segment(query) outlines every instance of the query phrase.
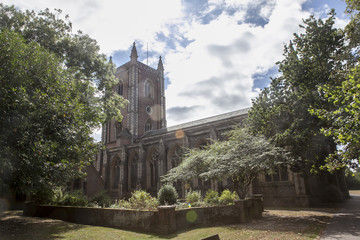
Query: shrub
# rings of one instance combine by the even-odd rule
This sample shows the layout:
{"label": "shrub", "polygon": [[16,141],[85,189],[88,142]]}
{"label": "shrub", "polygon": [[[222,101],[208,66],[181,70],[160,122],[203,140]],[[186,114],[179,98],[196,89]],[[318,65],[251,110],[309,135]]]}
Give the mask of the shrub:
{"label": "shrub", "polygon": [[109,195],[108,195],[106,191],[101,191],[92,198],[90,202],[95,205],[97,205],[101,207],[109,207],[111,204],[111,199]]}
{"label": "shrub", "polygon": [[73,206],[86,206],[88,205],[88,201],[87,197],[83,194],[83,192],[79,190],[71,192],[66,192],[64,188],[62,187],[57,187],[52,190],[52,194],[51,199],[49,203],[54,205]]}
{"label": "shrub", "polygon": [[176,203],[178,198],[178,194],[175,188],[171,185],[163,185],[160,189],[158,193],[158,199],[160,204],[163,205],[172,205]]}
{"label": "shrub", "polygon": [[200,202],[202,201],[202,197],[200,192],[198,191],[191,191],[190,189],[190,191],[186,193],[185,200],[187,202],[193,205],[195,205]]}
{"label": "shrub", "polygon": [[132,208],[131,204],[127,201],[123,199],[120,199],[120,200],[113,202],[115,203],[111,205],[110,208],[117,208],[126,209],[130,209]]}
{"label": "shrub", "polygon": [[220,204],[229,205],[234,204],[234,201],[238,199],[239,199],[239,198],[236,192],[231,192],[230,190],[226,189],[221,193],[219,200]]}
{"label": "shrub", "polygon": [[204,199],[205,203],[213,205],[215,205],[219,203],[219,196],[218,192],[210,189],[210,190],[207,191]]}
{"label": "shrub", "polygon": [[88,201],[85,195],[80,191],[73,191],[75,192],[65,193],[62,200],[61,198],[59,202],[58,204],[60,205],[69,206],[86,206],[88,205]]}
{"label": "shrub", "polygon": [[152,197],[150,194],[143,190],[137,190],[133,192],[132,191],[132,195],[129,199],[128,202],[129,202],[131,207],[134,208],[138,209],[147,208],[155,208],[158,206],[158,202],[156,198]]}

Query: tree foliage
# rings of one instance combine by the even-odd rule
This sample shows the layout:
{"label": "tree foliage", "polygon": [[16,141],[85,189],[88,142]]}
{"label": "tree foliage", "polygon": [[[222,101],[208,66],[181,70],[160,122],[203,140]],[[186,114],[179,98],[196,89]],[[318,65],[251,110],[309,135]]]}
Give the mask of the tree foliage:
{"label": "tree foliage", "polygon": [[318,108],[331,108],[332,104],[323,99],[322,92],[318,91],[318,87],[324,84],[336,85],[344,76],[343,72],[346,67],[343,63],[349,54],[344,42],[344,32],[334,27],[335,12],[331,11],[327,20],[316,19],[312,16],[304,21],[304,26],[299,26],[305,30],[303,34],[294,34],[294,39],[284,47],[284,59],[277,63],[282,76],[272,79],[270,86],[262,91],[259,96],[253,102],[252,108],[249,113],[249,124],[253,133],[263,134],[278,146],[288,149],[301,160],[293,164],[293,169],[305,171],[311,169],[316,170],[323,165],[326,157],[336,149],[336,145],[332,138],[323,135],[319,129],[328,126],[326,122],[309,113],[310,106]]}
{"label": "tree foliage", "polygon": [[73,34],[71,30],[71,23],[60,18],[61,10],[55,14],[47,10],[37,14],[29,11],[21,12],[12,7],[5,6],[0,3],[0,118],[0,181],[1,193],[6,185],[17,192],[40,195],[46,192],[55,185],[62,185],[69,181],[82,175],[85,166],[92,161],[96,151],[99,147],[90,135],[94,129],[106,120],[114,117],[121,121],[120,109],[124,106],[125,101],[118,94],[113,94],[111,88],[115,81],[113,64],[108,62],[105,56],[99,53],[99,48],[94,40],[81,33]]}
{"label": "tree foliage", "polygon": [[327,169],[331,170],[342,168],[348,166],[354,168],[359,167],[360,151],[360,116],[359,118],[360,110],[360,68],[358,65],[340,86],[336,86],[326,85],[320,88],[321,90],[325,92],[325,98],[335,106],[334,110],[321,109],[311,110],[311,113],[330,123],[328,127],[322,129],[322,132],[327,136],[331,136],[335,139],[336,143],[342,147],[333,153],[328,157],[326,165]]}
{"label": "tree foliage", "polygon": [[360,29],[360,2],[356,0],[346,0],[347,6],[346,12],[350,15],[351,20],[345,28],[346,37],[348,41],[348,48],[352,53],[347,62],[350,70],[344,72],[345,77],[338,78],[339,84],[327,83],[319,87],[319,91],[323,93],[323,99],[333,106],[330,108],[319,106],[312,107],[310,111],[313,115],[317,116],[322,120],[329,124],[322,128],[322,132],[327,136],[333,137],[334,141],[341,147],[328,156],[325,166],[330,171],[348,166],[355,169],[359,166],[360,150],[360,126],[359,120],[360,102],[359,98],[360,90],[360,84],[359,51]]}
{"label": "tree foliage", "polygon": [[216,141],[202,149],[190,149],[186,154],[181,164],[177,167],[172,169],[163,177],[163,181],[168,182],[173,182],[177,180],[181,180],[188,181],[199,177],[206,180],[211,179],[219,180],[232,179],[235,188],[240,198],[245,198],[249,187],[253,180],[261,173],[271,172],[275,168],[291,160],[290,155],[283,149],[272,145],[263,137],[257,136],[253,136],[244,128],[237,128],[227,133],[228,141]]}

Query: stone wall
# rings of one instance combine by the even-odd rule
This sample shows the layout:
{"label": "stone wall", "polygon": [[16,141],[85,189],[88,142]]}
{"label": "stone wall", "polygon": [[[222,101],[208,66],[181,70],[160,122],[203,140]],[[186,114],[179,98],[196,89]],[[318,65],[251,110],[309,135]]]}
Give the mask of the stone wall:
{"label": "stone wall", "polygon": [[173,233],[177,231],[199,226],[203,226],[225,224],[243,223],[251,221],[251,219],[261,217],[263,210],[262,197],[254,197],[256,198],[236,201],[235,205],[226,206],[206,207],[201,208],[199,207],[179,210],[175,210],[175,206],[159,206],[157,210],[151,211],[130,210],[116,209],[91,208],[77,207],[55,206],[44,206],[46,205],[37,206],[32,203],[25,203],[24,208],[24,216],[40,217],[58,219],[75,223],[118,228],[135,231],[166,234]]}

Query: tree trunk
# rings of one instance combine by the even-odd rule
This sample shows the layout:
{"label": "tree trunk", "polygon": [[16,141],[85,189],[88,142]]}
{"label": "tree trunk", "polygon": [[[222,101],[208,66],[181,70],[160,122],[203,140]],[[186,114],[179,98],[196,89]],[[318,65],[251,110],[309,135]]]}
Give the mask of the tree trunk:
{"label": "tree trunk", "polygon": [[240,199],[245,199],[247,192],[247,186],[245,186],[245,184],[242,185],[241,186],[239,181],[233,181],[234,189],[237,193]]}

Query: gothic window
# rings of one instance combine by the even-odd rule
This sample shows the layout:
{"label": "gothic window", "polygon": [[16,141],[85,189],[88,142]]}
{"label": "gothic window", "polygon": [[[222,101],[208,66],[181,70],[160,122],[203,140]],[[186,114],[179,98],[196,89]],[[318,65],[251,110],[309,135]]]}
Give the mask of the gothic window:
{"label": "gothic window", "polygon": [[121,160],[118,158],[117,158],[114,163],[114,167],[113,172],[114,170],[113,181],[113,189],[117,189],[118,187],[118,185],[120,181],[120,164]]}
{"label": "gothic window", "polygon": [[154,98],[154,90],[152,85],[150,81],[147,80],[145,83],[145,97],[152,98]]}
{"label": "gothic window", "polygon": [[117,93],[122,96],[123,94],[123,83],[120,81],[118,86]]}
{"label": "gothic window", "polygon": [[120,136],[120,134],[122,130],[122,123],[121,122],[117,122],[116,125],[116,135],[119,136]]}
{"label": "gothic window", "polygon": [[[180,146],[176,146],[176,147],[172,155],[171,156],[171,166],[172,168],[176,167],[182,162],[183,156],[183,150]],[[182,182],[179,180],[174,183],[174,187],[175,187],[179,195],[179,196],[183,196],[182,187]]]}
{"label": "gothic window", "polygon": [[150,164],[150,182],[151,188],[155,188],[157,187],[158,171],[157,164],[158,166],[159,153],[156,149],[152,154]]}
{"label": "gothic window", "polygon": [[176,150],[175,150],[173,155],[171,156],[172,168],[176,167],[181,163],[182,159],[183,152],[181,148],[178,146],[177,146]]}
{"label": "gothic window", "polygon": [[275,169],[273,174],[266,174],[265,177],[265,181],[268,182],[289,181],[288,180],[288,175],[287,166],[282,166],[281,168]]}
{"label": "gothic window", "polygon": [[145,132],[150,131],[152,128],[151,120],[149,118],[145,123]]}
{"label": "gothic window", "polygon": [[137,157],[138,156],[134,157],[131,163],[131,185],[132,189],[136,189],[137,185],[137,178],[138,166]]}

